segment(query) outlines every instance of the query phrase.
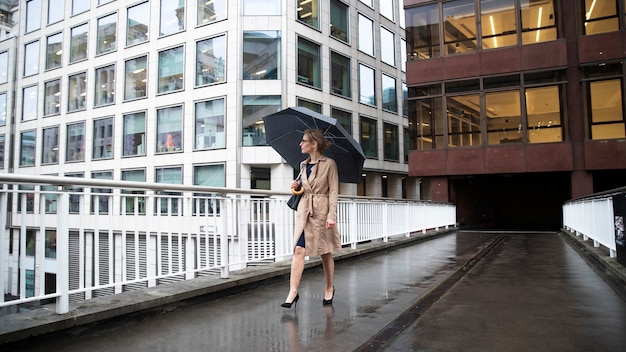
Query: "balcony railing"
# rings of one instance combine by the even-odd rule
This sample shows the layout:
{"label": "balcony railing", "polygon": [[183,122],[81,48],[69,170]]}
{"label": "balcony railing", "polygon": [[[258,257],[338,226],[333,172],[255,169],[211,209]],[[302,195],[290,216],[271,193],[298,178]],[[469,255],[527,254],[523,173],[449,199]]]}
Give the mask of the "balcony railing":
{"label": "balcony railing", "polygon": [[[294,212],[285,205],[290,194],[266,191],[61,177],[0,174],[0,214],[7,214],[0,218],[0,281],[8,300],[0,296],[0,307],[16,307],[27,302],[55,301],[57,313],[67,313],[71,302],[210,275],[228,278],[229,272],[250,266],[290,259],[293,251]],[[412,233],[457,225],[454,205],[415,201],[343,197],[339,201],[337,222],[343,247],[355,248],[361,243],[374,240],[386,241],[393,236],[407,236]]]}

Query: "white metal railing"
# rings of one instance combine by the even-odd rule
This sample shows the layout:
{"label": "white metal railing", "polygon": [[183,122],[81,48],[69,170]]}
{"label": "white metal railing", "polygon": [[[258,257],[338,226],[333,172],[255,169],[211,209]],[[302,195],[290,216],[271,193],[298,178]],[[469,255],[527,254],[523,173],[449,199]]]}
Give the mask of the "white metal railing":
{"label": "white metal railing", "polygon": [[613,195],[609,193],[602,195],[598,195],[574,200],[566,202],[562,207],[563,215],[563,225],[565,229],[572,232],[577,236],[583,236],[584,240],[592,239],[596,248],[602,245],[609,249],[609,254],[611,258],[615,258],[617,249],[615,240]]}
{"label": "white metal railing", "polygon": [[[250,190],[60,177],[0,174],[0,255],[0,282],[10,301],[0,295],[0,307],[55,299],[57,313],[68,313],[70,302],[209,275],[229,276],[230,270],[237,270],[253,265],[290,259],[293,249],[294,212],[285,205],[289,194],[258,190]],[[456,214],[454,205],[416,201],[341,197],[338,208],[338,225],[343,246],[354,248],[361,242],[376,240],[387,241],[390,236],[407,236],[412,233],[456,225]]]}

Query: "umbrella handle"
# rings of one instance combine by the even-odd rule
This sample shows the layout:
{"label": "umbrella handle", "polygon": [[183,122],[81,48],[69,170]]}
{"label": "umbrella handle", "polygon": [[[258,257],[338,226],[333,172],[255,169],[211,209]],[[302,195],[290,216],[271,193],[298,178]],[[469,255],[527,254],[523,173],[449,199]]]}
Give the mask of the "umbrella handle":
{"label": "umbrella handle", "polygon": [[303,194],[304,190],[305,189],[301,186],[297,189],[292,188],[291,190],[292,194],[296,195],[300,195]]}

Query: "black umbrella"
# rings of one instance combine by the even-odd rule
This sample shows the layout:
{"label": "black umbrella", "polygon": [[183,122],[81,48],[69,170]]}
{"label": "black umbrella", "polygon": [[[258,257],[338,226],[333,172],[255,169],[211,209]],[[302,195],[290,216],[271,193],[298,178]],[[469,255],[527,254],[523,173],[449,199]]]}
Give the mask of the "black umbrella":
{"label": "black umbrella", "polygon": [[301,162],[307,157],[301,153],[299,145],[305,129],[318,129],[333,145],[324,151],[325,155],[335,160],[338,168],[339,181],[349,183],[359,183],[365,157],[364,153],[360,145],[354,139],[340,124],[335,118],[326,116],[303,107],[291,107],[264,117],[265,130],[267,143],[275,149],[294,169],[299,169]]}

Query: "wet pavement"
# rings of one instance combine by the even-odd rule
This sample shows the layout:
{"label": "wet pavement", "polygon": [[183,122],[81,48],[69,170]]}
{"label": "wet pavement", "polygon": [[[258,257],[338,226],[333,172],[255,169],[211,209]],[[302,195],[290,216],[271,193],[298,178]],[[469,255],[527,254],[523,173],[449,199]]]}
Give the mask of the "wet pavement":
{"label": "wet pavement", "polygon": [[306,269],[300,289],[300,299],[295,308],[285,309],[280,307],[288,292],[288,281],[284,278],[267,280],[249,290],[219,298],[198,298],[159,310],[128,316],[41,337],[34,337],[19,343],[1,347],[5,351],[181,351],[393,351],[626,351],[626,300],[599,276],[561,235],[554,233],[518,233],[452,232],[421,242],[336,262],[334,306],[323,306],[324,275],[320,267]]}

